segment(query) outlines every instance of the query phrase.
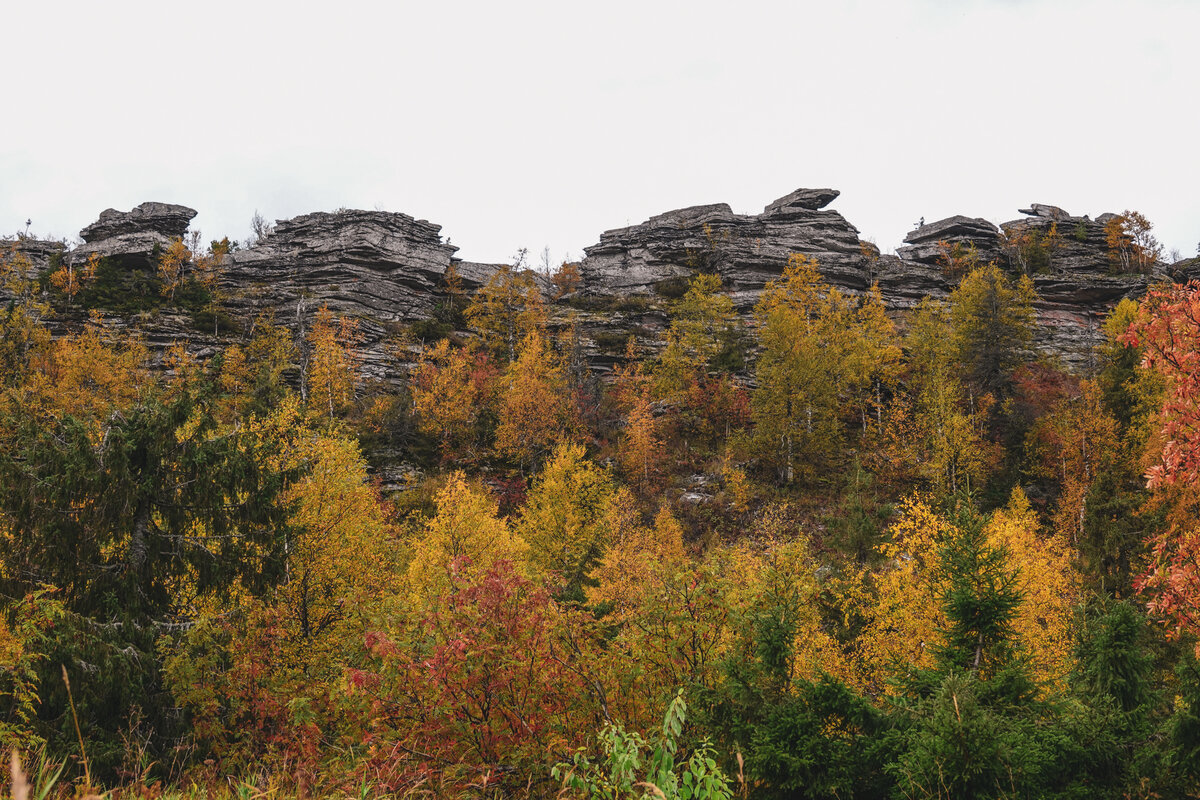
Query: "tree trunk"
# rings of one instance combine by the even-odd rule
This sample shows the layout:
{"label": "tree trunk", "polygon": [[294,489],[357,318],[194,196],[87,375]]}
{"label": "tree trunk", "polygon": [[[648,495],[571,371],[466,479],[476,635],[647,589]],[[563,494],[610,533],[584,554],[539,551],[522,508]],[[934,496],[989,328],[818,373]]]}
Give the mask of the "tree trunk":
{"label": "tree trunk", "polygon": [[133,572],[140,573],[147,557],[147,538],[150,522],[150,508],[149,503],[143,501],[137,510],[131,535],[129,554],[129,564]]}

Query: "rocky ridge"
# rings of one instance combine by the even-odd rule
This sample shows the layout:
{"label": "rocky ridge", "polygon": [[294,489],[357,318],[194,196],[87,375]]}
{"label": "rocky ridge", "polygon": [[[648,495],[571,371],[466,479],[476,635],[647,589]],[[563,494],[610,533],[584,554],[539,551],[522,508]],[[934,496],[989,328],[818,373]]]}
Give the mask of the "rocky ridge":
{"label": "rocky ridge", "polygon": [[[603,232],[579,265],[583,283],[577,292],[555,301],[555,320],[577,324],[593,366],[602,369],[617,360],[630,334],[651,349],[667,323],[666,308],[699,271],[719,273],[740,312],[748,315],[766,284],[781,274],[792,252],[815,257],[829,283],[856,294],[877,282],[886,304],[899,320],[925,296],[945,297],[954,286],[941,267],[942,243],[972,245],[979,260],[1030,274],[1039,293],[1037,347],[1075,368],[1086,368],[1103,317],[1120,298],[1140,296],[1152,280],[1200,276],[1200,267],[1189,261],[1145,275],[1111,275],[1103,233],[1104,214],[1093,221],[1041,203],[1021,211],[1026,216],[997,226],[987,220],[958,216],[926,224],[909,233],[896,255],[880,255],[839,212],[827,208],[840,194],[834,189],[799,189],[767,205],[759,215],[739,215],[725,204],[695,206],[659,214],[638,225]],[[457,248],[442,240],[438,225],[400,213],[350,210],[312,213],[281,221],[254,245],[231,253],[224,267],[222,302],[234,326],[217,334],[199,329],[184,315],[165,310],[137,320],[152,348],[186,340],[202,354],[246,333],[257,316],[269,312],[277,322],[299,328],[321,305],[359,320],[366,374],[379,379],[391,376],[386,341],[407,326],[430,318],[445,299],[444,274],[453,263],[468,291],[482,284],[497,266],[457,260]],[[127,213],[108,209],[81,233],[84,242],[67,255],[76,262],[94,253],[125,265],[146,267],[174,237],[183,236],[196,212],[184,206],[146,202]],[[40,267],[49,264],[62,245],[21,238],[15,244]]]}
{"label": "rocky ridge", "polygon": [[653,294],[699,271],[718,273],[740,309],[750,310],[766,284],[781,274],[790,255],[797,252],[816,257],[827,280],[856,292],[869,287],[871,275],[869,247],[859,240],[858,231],[840,213],[825,209],[840,193],[831,189],[800,189],[771,203],[758,215],[735,215],[727,204],[703,205],[671,211],[652,217],[643,224],[604,232],[597,244],[585,248],[581,269],[584,294]]}

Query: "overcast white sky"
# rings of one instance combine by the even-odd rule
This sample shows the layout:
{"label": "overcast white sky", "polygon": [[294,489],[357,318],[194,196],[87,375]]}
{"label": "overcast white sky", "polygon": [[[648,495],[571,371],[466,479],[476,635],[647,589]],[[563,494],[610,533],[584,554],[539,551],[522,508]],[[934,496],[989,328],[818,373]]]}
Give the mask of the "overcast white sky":
{"label": "overcast white sky", "polygon": [[886,251],[897,246],[912,223],[961,213],[1005,222],[1030,202],[1054,203],[1076,214],[1135,209],[1149,216],[1164,244],[1193,256],[1200,238],[1200,55],[1200,1],[907,0],[792,2],[657,2],[653,0],[422,2],[165,2],[16,0],[6,5],[0,61],[9,96],[0,135],[0,232],[16,232],[32,217],[32,232],[72,237],[108,206],[124,210],[146,200],[183,203],[201,211],[194,223],[207,237],[245,238],[255,209],[272,219],[343,206],[401,211],[439,223],[467,260],[507,261],[519,247],[578,256],[600,233],[681,206],[723,201],[748,214],[795,188],[831,186],[843,192],[833,206]]}

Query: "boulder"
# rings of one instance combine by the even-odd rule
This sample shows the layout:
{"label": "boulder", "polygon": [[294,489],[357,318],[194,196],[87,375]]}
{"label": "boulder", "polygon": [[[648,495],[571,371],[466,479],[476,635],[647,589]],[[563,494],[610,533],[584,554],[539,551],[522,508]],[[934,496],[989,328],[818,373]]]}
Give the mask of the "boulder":
{"label": "boulder", "polygon": [[1071,217],[1067,212],[1056,206],[1034,203],[1027,209],[1019,209],[1019,213],[1052,220],[1066,220]]}
{"label": "boulder", "polygon": [[128,212],[122,212],[111,208],[101,212],[98,220],[79,232],[84,243],[72,251],[71,258],[76,261],[86,260],[91,254],[116,259],[130,267],[152,267],[154,260],[153,253],[168,246],[172,240],[183,236],[197,211],[184,206],[147,201]]}
{"label": "boulder", "polygon": [[764,209],[764,214],[773,214],[798,209],[816,211],[824,208],[840,195],[839,190],[825,188],[821,189],[811,189],[801,188],[770,203]]}
{"label": "boulder", "polygon": [[896,249],[902,260],[933,266],[940,266],[943,252],[940,242],[970,244],[974,244],[982,264],[1000,257],[1000,229],[988,220],[957,215],[917,227],[907,234],[904,241],[907,245]]}

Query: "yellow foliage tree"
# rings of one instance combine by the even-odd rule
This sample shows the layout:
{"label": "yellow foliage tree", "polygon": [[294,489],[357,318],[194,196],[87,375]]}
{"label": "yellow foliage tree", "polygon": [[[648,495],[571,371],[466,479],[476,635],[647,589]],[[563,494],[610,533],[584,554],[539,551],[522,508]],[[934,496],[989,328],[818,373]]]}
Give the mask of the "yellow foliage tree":
{"label": "yellow foliage tree", "polygon": [[40,353],[26,383],[15,391],[11,399],[26,410],[58,417],[70,415],[84,422],[92,436],[99,437],[110,413],[115,409],[123,408],[143,396],[154,383],[147,367],[147,350],[137,339],[130,337],[114,343],[106,341],[96,320],[81,332],[57,339]]}
{"label": "yellow foliage tree", "polygon": [[158,273],[161,283],[160,292],[172,301],[177,290],[183,282],[185,270],[192,258],[192,253],[184,243],[181,237],[174,237],[159,257]]}
{"label": "yellow foliage tree", "polygon": [[464,313],[469,326],[479,334],[488,348],[512,361],[521,342],[544,326],[546,315],[544,300],[536,281],[530,271],[514,266],[505,265],[500,267],[478,291]]}
{"label": "yellow foliage tree", "polygon": [[735,316],[732,300],[721,292],[721,280],[716,274],[698,274],[691,280],[687,292],[671,309],[671,324],[666,336],[666,346],[654,371],[656,393],[659,398],[679,399],[691,384],[706,375],[710,364],[729,337],[733,329]]}
{"label": "yellow foliage tree", "polygon": [[439,443],[444,457],[461,456],[464,450],[469,451],[474,443],[476,423],[480,413],[490,403],[494,373],[486,355],[467,348],[455,348],[444,338],[431,349],[422,353],[411,382],[413,405],[420,429]]}
{"label": "yellow foliage tree", "polygon": [[359,359],[356,349],[359,340],[356,322],[345,316],[336,320],[326,305],[321,307],[307,336],[309,355],[306,372],[307,396],[310,414],[326,417],[331,421],[351,405],[359,378]]}
{"label": "yellow foliage tree", "polygon": [[582,445],[560,444],[551,455],[531,491],[515,531],[529,546],[529,561],[531,568],[556,590],[558,596],[574,600],[583,600],[583,588],[589,581],[590,573],[605,551],[608,543],[604,518],[614,487],[609,475],[587,460]]}
{"label": "yellow foliage tree", "polygon": [[845,353],[853,335],[853,307],[851,301],[820,278],[815,259],[793,254],[780,280],[769,284],[756,307],[762,351],[756,370],[758,385],[751,402],[759,451],[779,468],[780,475],[788,485],[794,481],[798,471],[814,475],[816,466],[836,455],[841,433],[839,398],[846,386]]}
{"label": "yellow foliage tree", "polygon": [[523,341],[519,355],[509,366],[505,376],[499,402],[495,444],[498,452],[520,464],[523,469],[534,466],[556,443],[570,440],[575,422],[563,369],[536,328]]}
{"label": "yellow foliage tree", "polygon": [[589,603],[608,607],[616,619],[623,619],[634,613],[647,596],[653,594],[665,579],[681,568],[685,561],[681,526],[666,508],[660,509],[651,526],[644,524],[635,498],[625,487],[616,490],[608,499],[603,518],[605,536],[609,543],[601,561],[594,573],[595,585],[587,588],[586,592]]}
{"label": "yellow foliage tree", "polygon": [[295,509],[291,516],[285,582],[277,589],[277,600],[282,604],[297,637],[309,641],[337,624],[361,601],[389,594],[394,587],[391,532],[377,492],[371,485],[357,443],[349,437],[317,432],[300,438],[294,456],[310,465],[306,476],[291,487],[286,499]]}
{"label": "yellow foliage tree", "polygon": [[[620,703],[614,711],[635,724],[652,724],[647,711],[684,685],[713,688],[720,682],[720,665],[727,654],[731,633],[731,610],[725,596],[727,584],[720,561],[712,559],[697,562],[653,563],[650,559],[662,545],[661,533],[670,536],[671,521],[665,519],[666,531],[634,527],[631,538],[615,548],[600,575],[599,597],[612,598],[610,618],[614,627],[607,655],[608,665],[618,688],[608,694]],[[633,575],[615,576],[608,583],[603,579],[620,564],[631,570]],[[637,548],[639,542],[648,549]]]}
{"label": "yellow foliage tree", "polygon": [[986,411],[991,401],[990,396],[976,399],[975,409],[969,410],[965,391],[956,365],[954,343],[947,310],[943,305],[926,298],[919,306],[910,325],[906,342],[909,354],[910,384],[915,395],[912,420],[920,441],[920,472],[941,492],[954,492],[982,479],[986,473],[987,463],[982,431]]}
{"label": "yellow foliage tree", "polygon": [[1104,231],[1110,259],[1117,265],[1120,272],[1127,273],[1133,271],[1147,273],[1162,256],[1162,246],[1151,232],[1153,226],[1146,217],[1136,211],[1126,210],[1123,214],[1112,217],[1105,225]]}
{"label": "yellow foliage tree", "polygon": [[1024,274],[1014,282],[992,262],[974,270],[965,277],[949,298],[948,315],[955,358],[965,377],[968,388],[978,394],[997,392],[1007,384],[1013,370],[1027,359],[1027,350],[1033,340],[1035,290],[1030,278]]}
{"label": "yellow foliage tree", "polygon": [[902,354],[897,342],[897,331],[888,316],[877,284],[872,286],[855,312],[854,328],[843,366],[850,405],[857,411],[864,431],[873,413],[877,429],[883,426],[884,388],[896,382],[902,366]]}
{"label": "yellow foliage tree", "polygon": [[408,591],[418,603],[436,602],[451,587],[451,577],[457,575],[469,580],[484,574],[499,560],[511,560],[522,573],[525,569],[528,547],[520,536],[512,531],[506,519],[498,516],[496,503],[481,490],[469,486],[463,473],[455,471],[435,498],[436,514],[415,533],[412,544],[412,555],[407,570]]}
{"label": "yellow foliage tree", "polygon": [[32,355],[48,345],[50,339],[48,331],[40,323],[51,309],[39,284],[37,271],[31,260],[18,246],[18,242],[0,242],[0,289],[10,298],[0,309],[0,385],[11,385],[24,379],[29,369]]}
{"label": "yellow foliage tree", "polygon": [[1023,492],[1017,487],[1006,506],[994,513],[984,530],[989,545],[1008,551],[1011,565],[1017,569],[1023,599],[1016,612],[1014,627],[1017,642],[1027,651],[1034,676],[1041,681],[1061,684],[1071,670],[1074,644],[1073,609],[1079,601],[1080,579],[1069,544],[1059,535],[1041,536],[1037,517]]}
{"label": "yellow foliage tree", "polygon": [[233,344],[224,349],[218,382],[224,394],[222,401],[222,418],[228,421],[236,418],[252,408],[263,410],[271,403],[279,399],[285,391],[283,376],[292,366],[297,350],[288,330],[263,318],[255,323],[253,339],[244,345]]}
{"label": "yellow foliage tree", "polygon": [[790,508],[786,504],[772,503],[762,508],[748,531],[748,536],[714,554],[720,563],[727,587],[725,594],[726,602],[741,621],[739,629],[731,630],[727,645],[732,647],[739,634],[769,617],[793,631],[792,647],[786,661],[789,679],[803,678],[817,681],[822,674],[830,674],[848,682],[854,679],[852,667],[844,656],[840,644],[824,629],[817,600],[823,589],[817,577],[819,566],[812,553],[809,538],[799,527]]}
{"label": "yellow foliage tree", "polygon": [[861,610],[868,622],[857,642],[860,674],[858,682],[873,692],[892,691],[887,679],[906,670],[933,668],[935,664],[935,649],[941,638],[939,632],[948,624],[940,603],[944,589],[937,570],[939,548],[951,531],[951,525],[920,500],[908,499],[902,504],[899,520],[890,528],[891,540],[880,545],[878,550],[888,561],[887,567],[874,578],[875,590],[872,607]]}
{"label": "yellow foliage tree", "polygon": [[213,334],[217,335],[219,328],[219,313],[222,296],[221,281],[226,257],[233,251],[234,244],[226,237],[220,240],[212,241],[205,255],[196,257],[194,267],[195,276],[201,285],[208,291],[209,297],[208,310],[213,319]]}

